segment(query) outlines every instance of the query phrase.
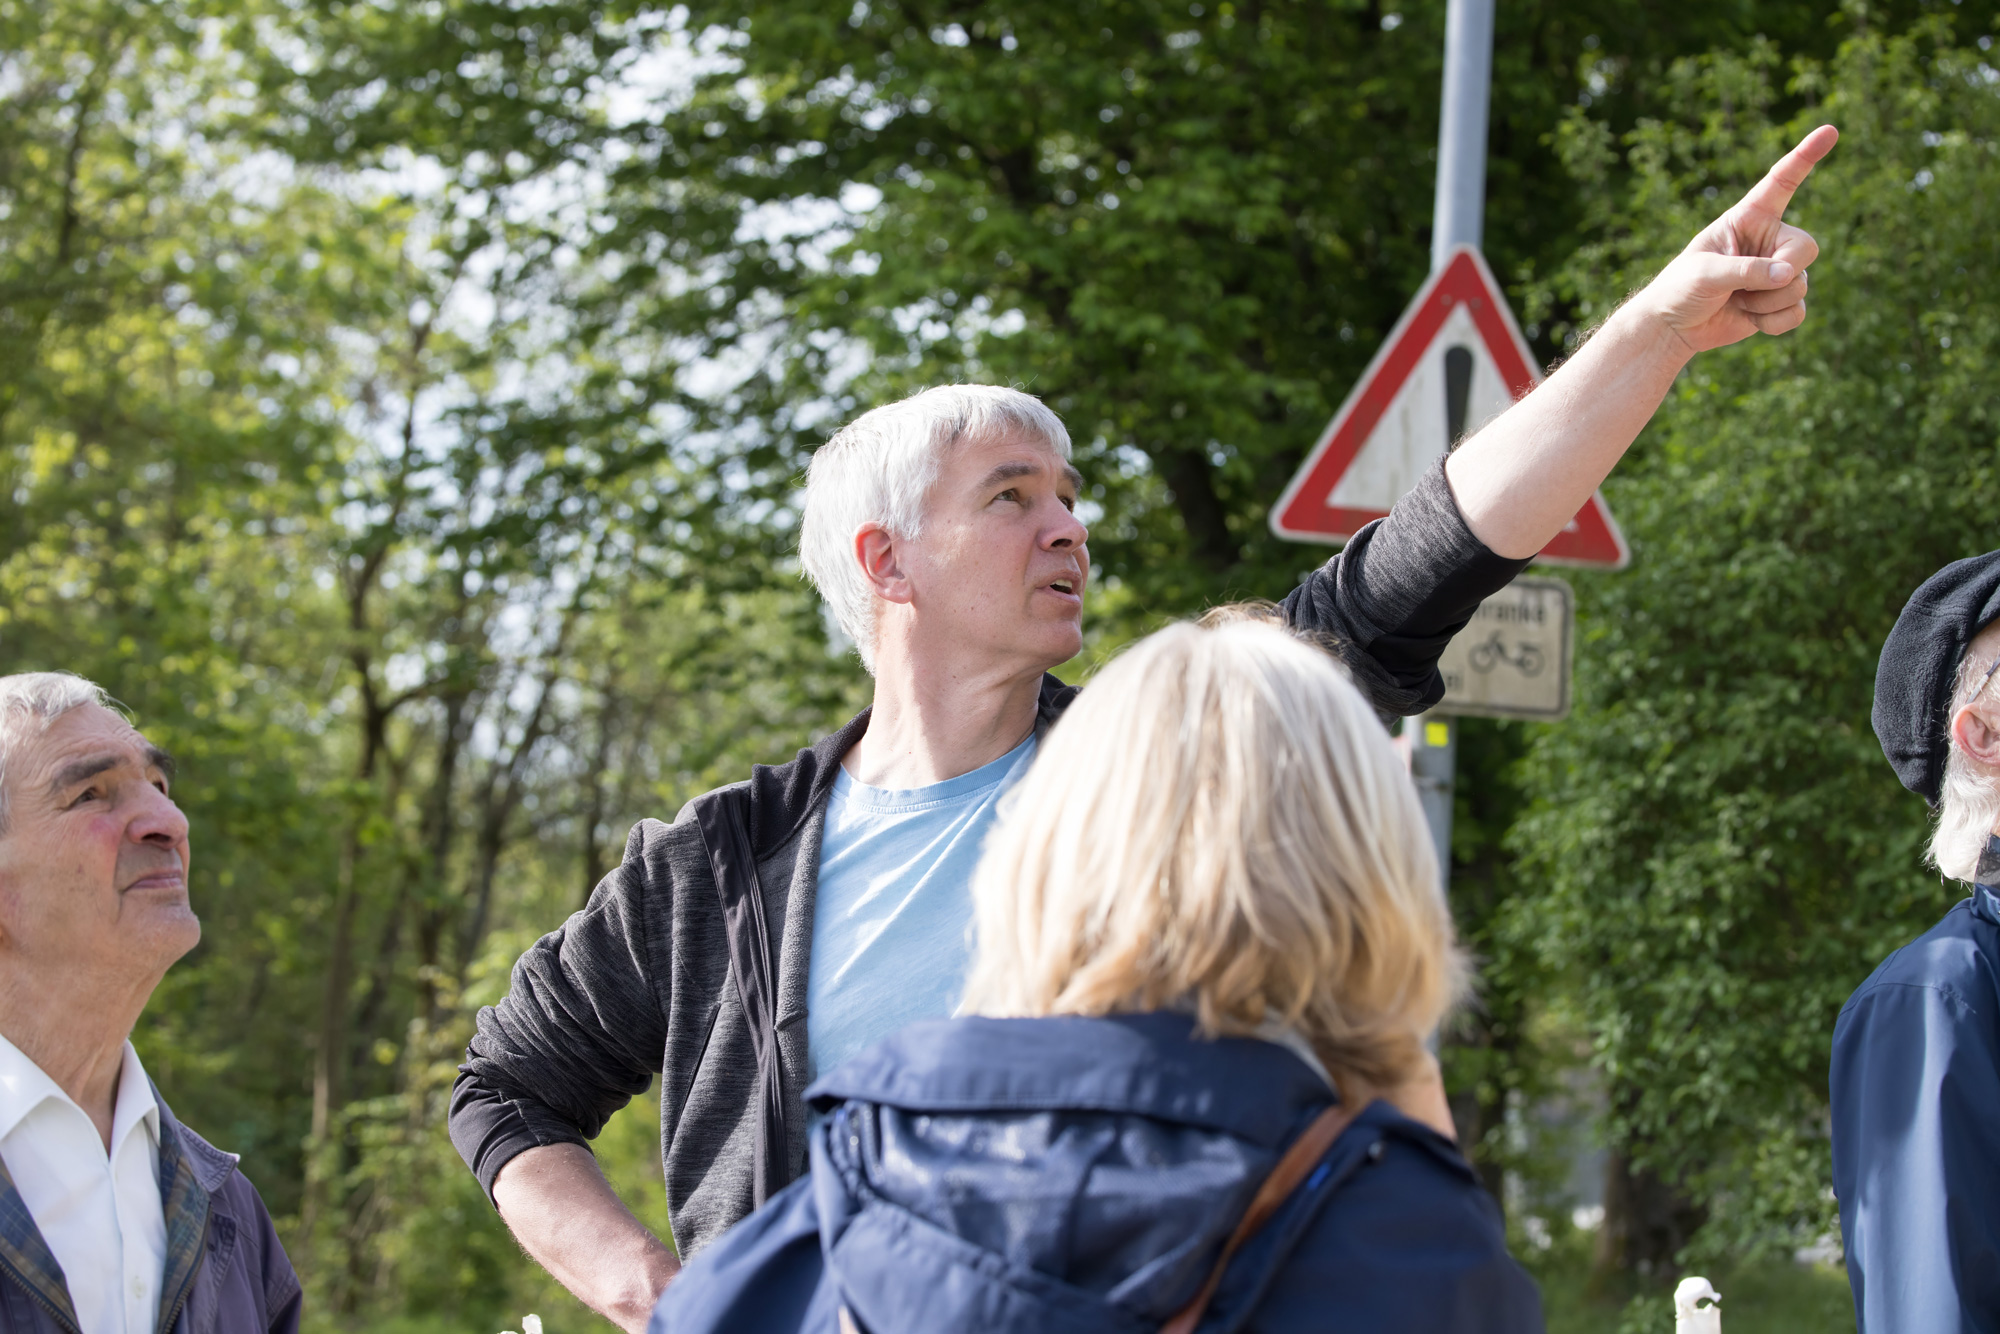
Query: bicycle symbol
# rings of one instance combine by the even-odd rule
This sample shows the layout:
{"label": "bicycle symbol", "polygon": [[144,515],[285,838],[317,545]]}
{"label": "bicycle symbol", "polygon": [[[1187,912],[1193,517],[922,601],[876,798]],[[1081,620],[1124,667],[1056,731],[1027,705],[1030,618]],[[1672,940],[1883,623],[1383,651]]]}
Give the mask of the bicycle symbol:
{"label": "bicycle symbol", "polygon": [[1536,677],[1545,667],[1545,658],[1542,650],[1536,645],[1525,641],[1520,642],[1518,655],[1510,656],[1502,632],[1497,629],[1488,641],[1473,647],[1468,653],[1468,661],[1472,669],[1483,674],[1490,673],[1496,665],[1503,662],[1514,667],[1525,677]]}

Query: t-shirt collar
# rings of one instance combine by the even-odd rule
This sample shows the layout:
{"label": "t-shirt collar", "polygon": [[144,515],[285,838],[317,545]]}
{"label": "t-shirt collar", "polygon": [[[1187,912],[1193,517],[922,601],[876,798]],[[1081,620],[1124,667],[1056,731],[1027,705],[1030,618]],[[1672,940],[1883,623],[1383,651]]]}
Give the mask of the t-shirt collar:
{"label": "t-shirt collar", "polygon": [[881,810],[895,810],[931,806],[971,796],[1001,783],[1037,748],[1038,736],[1032,732],[1008,752],[978,768],[956,777],[921,787],[908,789],[888,789],[860,783],[842,767],[835,780],[834,792],[841,802]]}

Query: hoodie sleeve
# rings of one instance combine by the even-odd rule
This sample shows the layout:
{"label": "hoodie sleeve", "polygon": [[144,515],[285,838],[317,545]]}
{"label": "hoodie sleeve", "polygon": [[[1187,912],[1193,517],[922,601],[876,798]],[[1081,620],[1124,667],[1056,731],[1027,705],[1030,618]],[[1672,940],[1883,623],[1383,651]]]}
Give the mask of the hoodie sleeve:
{"label": "hoodie sleeve", "polygon": [[1386,517],[1361,529],[1337,555],[1311,574],[1282,602],[1288,621],[1296,629],[1327,636],[1378,709],[1393,714],[1413,715],[1436,705],[1446,688],[1437,664],[1449,640],[1466,626],[1482,600],[1504,587],[1531,562],[1498,556],[1473,535],[1455,501],[1440,459]]}
{"label": "hoodie sleeve", "polygon": [[1991,1327],[2000,1314],[2000,1193],[1991,1185],[2000,1174],[2000,1016],[1980,1011],[1974,1000],[1953,986],[1876,980],[1855,995],[1836,1022],[1830,1085],[1834,1181],[1860,1334],[1953,1334]]}
{"label": "hoodie sleeve", "polygon": [[623,862],[600,882],[583,910],[531,947],[515,965],[508,994],[497,1005],[481,1009],[452,1095],[448,1126],[454,1144],[489,1196],[503,1165],[525,1150],[557,1143],[588,1143],[615,1112],[647,1088],[661,1066],[666,1024],[655,975],[661,968],[645,927],[647,911],[663,912],[671,887],[665,864],[645,857],[645,831],[659,823],[645,820],[631,832]]}

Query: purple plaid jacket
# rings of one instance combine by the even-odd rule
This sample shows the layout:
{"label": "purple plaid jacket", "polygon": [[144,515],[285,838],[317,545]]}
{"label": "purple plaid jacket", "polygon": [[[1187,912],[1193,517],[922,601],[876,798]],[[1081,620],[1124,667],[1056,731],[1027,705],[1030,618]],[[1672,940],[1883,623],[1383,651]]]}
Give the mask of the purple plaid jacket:
{"label": "purple plaid jacket", "polygon": [[[156,1334],[298,1334],[301,1306],[301,1288],[258,1192],[237,1169],[235,1156],[220,1151],[177,1122],[161,1098],[159,1166],[167,1235],[167,1254]],[[0,1334],[79,1334],[64,1275],[4,1167],[0,1164]]]}

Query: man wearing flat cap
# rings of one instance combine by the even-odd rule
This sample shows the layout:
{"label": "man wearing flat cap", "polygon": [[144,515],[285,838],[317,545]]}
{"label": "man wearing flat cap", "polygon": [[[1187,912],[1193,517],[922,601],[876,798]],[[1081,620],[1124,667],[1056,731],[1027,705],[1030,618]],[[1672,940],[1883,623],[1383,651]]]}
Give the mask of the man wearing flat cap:
{"label": "man wearing flat cap", "polygon": [[1946,566],[1913,594],[1886,642],[1877,675],[1873,723],[1886,755],[1905,786],[1925,798],[1937,816],[1929,857],[1944,875],[1967,883],[1971,891],[1936,926],[1886,959],[1844,1006],[1835,1028],[1831,1072],[1833,1170],[1860,1334],[1952,1334],[2000,1330],[2000,835],[2000,577],[2000,550]]}

